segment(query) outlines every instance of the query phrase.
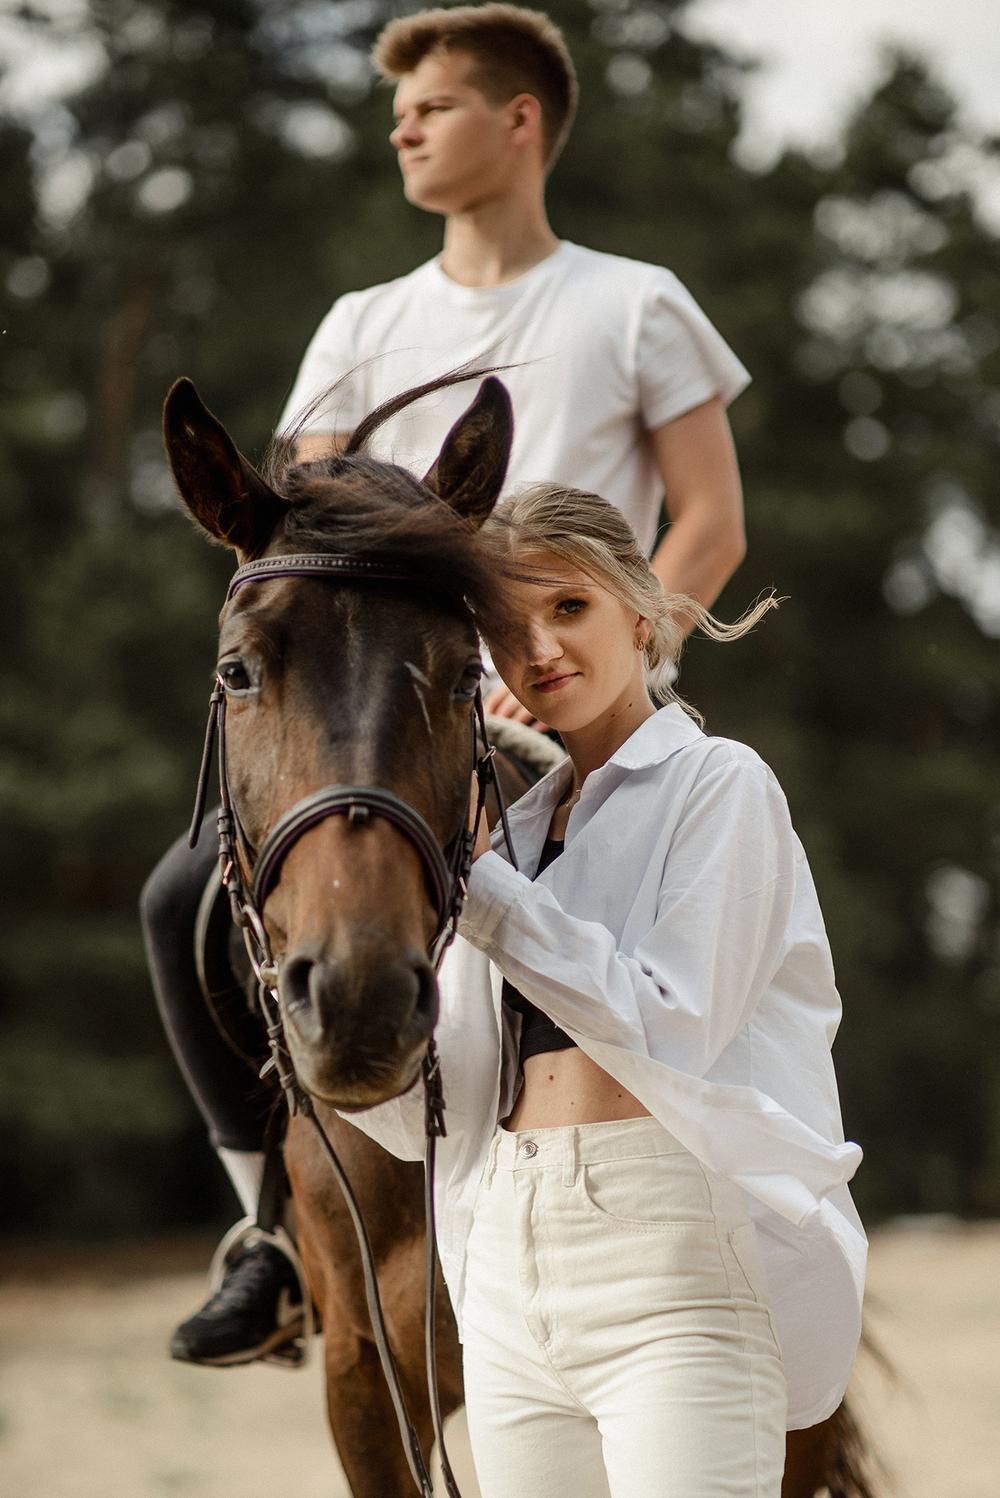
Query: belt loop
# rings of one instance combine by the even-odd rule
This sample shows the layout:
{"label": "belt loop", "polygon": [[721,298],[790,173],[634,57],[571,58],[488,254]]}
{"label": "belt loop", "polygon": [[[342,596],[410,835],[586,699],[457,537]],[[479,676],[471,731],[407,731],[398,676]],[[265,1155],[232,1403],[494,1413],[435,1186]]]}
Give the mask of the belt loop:
{"label": "belt loop", "polygon": [[579,1162],[578,1137],[578,1130],[576,1126],[568,1126],[563,1143],[562,1160],[562,1184],[564,1188],[570,1188],[574,1186],[576,1180]]}
{"label": "belt loop", "polygon": [[485,1171],[485,1183],[487,1187],[491,1187],[496,1173],[498,1152],[501,1138],[500,1126],[498,1126],[491,1141]]}

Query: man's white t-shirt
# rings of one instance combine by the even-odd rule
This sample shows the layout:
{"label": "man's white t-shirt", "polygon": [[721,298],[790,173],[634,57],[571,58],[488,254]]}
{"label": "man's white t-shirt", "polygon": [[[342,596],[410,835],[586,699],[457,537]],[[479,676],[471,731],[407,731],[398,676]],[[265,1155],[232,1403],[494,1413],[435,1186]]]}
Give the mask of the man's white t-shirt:
{"label": "man's white t-shirt", "polygon": [[[750,380],[746,370],[676,276],[664,268],[565,243],[517,280],[497,286],[467,288],[446,276],[437,257],[397,280],[342,296],[321,323],[305,355],[280,423],[287,430],[319,394],[339,383],[311,414],[303,430],[350,432],[380,401],[463,365],[510,365],[501,374],[514,402],[515,435],[506,485],[508,493],[535,482],[555,481],[596,492],[615,504],[631,523],[647,553],[652,550],[663,490],[647,434],[717,395],[728,405]],[[422,474],[431,465],[451,425],[471,401],[474,385],[463,384],[427,396],[384,425],[371,443],[374,453]]]}

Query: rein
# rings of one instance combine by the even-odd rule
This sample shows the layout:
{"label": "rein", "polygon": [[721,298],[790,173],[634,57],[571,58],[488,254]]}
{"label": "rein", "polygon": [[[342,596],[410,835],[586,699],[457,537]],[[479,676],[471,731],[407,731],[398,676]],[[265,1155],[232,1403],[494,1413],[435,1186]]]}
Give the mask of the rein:
{"label": "rein", "polygon": [[[493,747],[488,744],[481,692],[478,687],[470,710],[470,769],[477,778],[477,807],[471,829],[464,822],[449,847],[445,849],[423,816],[391,790],[371,785],[329,785],[303,798],[280,817],[256,851],[247,837],[231,797],[226,750],[226,697],[222,679],[217,675],[211,696],[189,843],[194,848],[204,812],[214,742],[217,737],[220,802],[218,829],[221,878],[228,895],[233,921],[242,931],[255,977],[271,1055],[260,1075],[274,1073],[291,1112],[309,1120],[342,1191],[359,1242],[367,1304],[380,1359],[398,1421],[409,1468],[422,1498],[434,1498],[431,1480],[406,1403],[389,1340],[378,1287],[373,1250],[355,1194],[309,1096],[298,1081],[285,1037],[278,988],[278,964],[273,954],[263,918],[264,902],[279,880],[283,860],[301,836],[329,816],[344,815],[355,824],[379,817],[393,825],[416,849],[425,873],[438,922],[428,952],[436,974],[454,937],[466,896],[476,834],[491,783],[496,793],[507,850],[516,866]],[[425,1096],[425,1164],[424,1187],[426,1226],[425,1347],[428,1398],[448,1498],[461,1498],[445,1449],[436,1367],[435,1318],[437,1256],[433,1183],[437,1138],[445,1136],[445,1105],[438,1054],[432,1033],[421,1065]],[[403,568],[372,559],[310,553],[266,558],[239,566],[229,584],[227,604],[241,587],[276,577],[307,576],[336,580],[416,583],[420,578]],[[252,872],[248,888],[243,868]]]}

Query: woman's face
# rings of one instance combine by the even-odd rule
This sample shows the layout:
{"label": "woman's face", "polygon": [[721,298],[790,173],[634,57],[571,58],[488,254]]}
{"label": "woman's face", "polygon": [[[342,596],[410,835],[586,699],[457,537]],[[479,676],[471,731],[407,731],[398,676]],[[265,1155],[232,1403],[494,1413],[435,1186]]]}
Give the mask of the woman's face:
{"label": "woman's face", "polygon": [[525,571],[545,580],[537,582],[516,581],[507,585],[510,627],[501,641],[490,641],[494,664],[510,690],[539,720],[563,734],[585,729],[635,703],[637,693],[646,698],[642,651],[636,645],[649,634],[645,620],[594,579],[550,554],[541,554],[520,561]]}

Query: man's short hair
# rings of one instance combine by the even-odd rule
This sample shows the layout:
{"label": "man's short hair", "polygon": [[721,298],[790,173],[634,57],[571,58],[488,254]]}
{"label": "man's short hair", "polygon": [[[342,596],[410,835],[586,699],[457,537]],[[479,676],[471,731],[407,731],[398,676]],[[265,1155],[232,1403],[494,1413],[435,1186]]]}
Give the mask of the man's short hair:
{"label": "man's short hair", "polygon": [[542,12],[501,3],[430,9],[391,21],[384,27],[373,48],[372,61],[384,78],[397,80],[414,69],[435,50],[467,54],[474,64],[469,80],[492,103],[503,103],[523,92],[538,98],[542,113],[545,160],[551,166],[566,138],[575,112],[578,89],[575,70],[560,29]]}

